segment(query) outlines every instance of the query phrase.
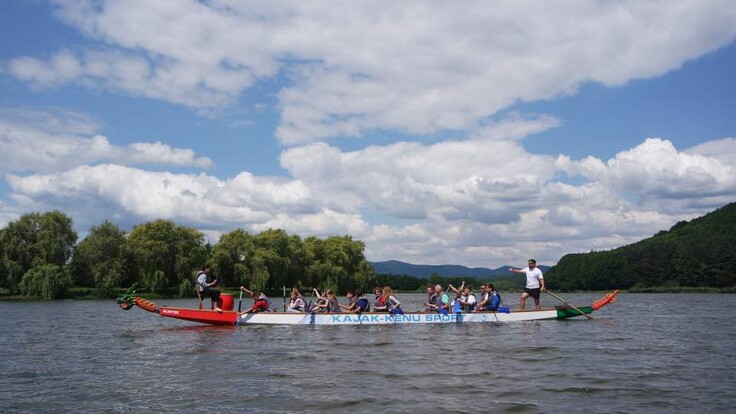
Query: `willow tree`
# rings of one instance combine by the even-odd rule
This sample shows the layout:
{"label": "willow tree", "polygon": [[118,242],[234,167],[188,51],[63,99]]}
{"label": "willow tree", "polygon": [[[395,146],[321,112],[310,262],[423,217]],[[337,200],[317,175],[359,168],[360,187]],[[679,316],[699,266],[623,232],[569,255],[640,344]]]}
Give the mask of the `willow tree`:
{"label": "willow tree", "polygon": [[[4,284],[12,293],[16,293],[21,279],[26,273],[34,268],[46,265],[53,265],[62,268],[69,262],[78,236],[73,229],[73,222],[70,217],[59,211],[52,211],[44,213],[29,213],[22,216],[19,220],[11,222],[0,233],[0,244],[2,248],[3,271],[4,275],[3,280]],[[43,272],[45,276],[51,272]]]}
{"label": "willow tree", "polygon": [[214,272],[218,277],[222,286],[238,286],[244,284],[249,284],[253,274],[252,261],[255,250],[255,244],[253,236],[240,228],[229,233],[222,235],[218,243],[213,246],[211,261],[213,266]]}
{"label": "willow tree", "polygon": [[203,234],[195,229],[177,225],[171,220],[155,220],[134,227],[127,239],[127,244],[135,260],[137,275],[142,284],[153,291],[161,288],[179,286],[183,280],[190,281],[196,269],[204,264],[208,256]]}

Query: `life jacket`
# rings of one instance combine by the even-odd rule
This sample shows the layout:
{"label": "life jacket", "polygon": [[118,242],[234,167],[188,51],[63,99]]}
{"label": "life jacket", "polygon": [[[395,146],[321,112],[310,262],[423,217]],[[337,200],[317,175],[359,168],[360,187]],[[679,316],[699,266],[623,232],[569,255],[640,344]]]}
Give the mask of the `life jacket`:
{"label": "life jacket", "polygon": [[451,306],[451,310],[453,313],[457,313],[462,311],[462,307],[461,300],[458,296],[452,303]]}
{"label": "life jacket", "polygon": [[[199,279],[201,275],[206,274],[201,270],[196,273],[195,279],[195,283],[199,292],[202,292],[207,289],[207,286],[201,283],[200,283]],[[207,280],[205,276],[204,283],[207,283]]]}
{"label": "life jacket", "polygon": [[498,308],[501,302],[501,295],[494,291],[492,295],[486,304],[485,306],[485,310],[487,310],[496,311]]}
{"label": "life jacket", "polygon": [[369,301],[365,298],[361,297],[357,302],[358,307],[357,312],[361,313],[364,312],[369,312],[370,310],[370,306]]}
{"label": "life jacket", "polygon": [[331,312],[333,313],[340,312],[340,308],[338,302],[336,298],[331,298],[333,299],[328,299],[328,305],[327,312]]}
{"label": "life jacket", "polygon": [[261,296],[254,301],[254,305],[253,306],[254,312],[271,312],[270,304],[269,300],[265,297]]}
{"label": "life jacket", "polygon": [[[290,309],[296,310],[301,312],[305,312],[306,304],[302,296],[299,296],[295,299],[290,301],[289,306]],[[301,305],[296,305],[298,306],[293,307],[295,304],[299,302],[300,299],[301,301]]]}
{"label": "life jacket", "polygon": [[441,294],[443,295],[438,295],[436,299],[436,301],[437,311],[444,314],[448,314],[451,309],[452,308],[442,308],[445,304],[449,304],[452,305],[449,300],[449,296],[445,293]]}
{"label": "life jacket", "polygon": [[472,293],[471,292],[465,300],[465,302],[470,302],[469,299],[470,296],[472,296],[475,300],[472,304],[468,305],[463,305],[462,307],[463,311],[468,312],[470,312],[474,310],[477,302],[477,300],[476,296]]}
{"label": "life jacket", "polygon": [[328,302],[327,298],[321,297],[320,297],[315,303],[310,310],[310,312],[327,312],[327,308],[323,307],[318,307],[318,305],[323,305],[328,303]]}
{"label": "life jacket", "polygon": [[378,308],[385,308],[386,306],[385,299],[383,295],[376,297],[376,299],[374,303],[374,311],[377,311],[382,312],[387,310],[385,309],[375,309]]}

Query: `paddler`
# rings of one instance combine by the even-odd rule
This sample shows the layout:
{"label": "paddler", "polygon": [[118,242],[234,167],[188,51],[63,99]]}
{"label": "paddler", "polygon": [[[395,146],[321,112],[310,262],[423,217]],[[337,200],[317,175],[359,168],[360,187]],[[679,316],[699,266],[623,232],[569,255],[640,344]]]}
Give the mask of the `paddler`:
{"label": "paddler", "polygon": [[249,293],[253,297],[254,303],[252,307],[243,313],[249,313],[270,312],[270,303],[267,296],[263,293],[257,290],[258,289],[251,291],[243,286],[240,286],[240,290]]}

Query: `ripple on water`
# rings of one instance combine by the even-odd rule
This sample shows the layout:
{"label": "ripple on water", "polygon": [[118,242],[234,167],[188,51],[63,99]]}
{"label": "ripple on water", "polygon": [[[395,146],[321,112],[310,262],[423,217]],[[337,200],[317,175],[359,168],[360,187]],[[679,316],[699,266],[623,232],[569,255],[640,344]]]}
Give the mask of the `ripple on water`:
{"label": "ripple on water", "polygon": [[[734,309],[736,295],[628,295],[623,295],[615,306],[604,308],[597,320],[557,321],[517,323],[325,327],[306,326],[222,328],[195,325],[159,317],[137,310],[122,313],[111,301],[2,303],[0,354],[4,356],[0,390],[0,412],[206,412],[411,412],[440,409],[451,412],[499,411],[504,412],[729,412],[736,402],[732,392],[733,345],[736,341],[735,318],[696,312],[684,316],[672,312],[685,300],[692,309]],[[588,300],[594,295],[569,295],[570,299]],[[402,295],[401,301],[413,306],[410,295]],[[191,301],[170,301],[191,306]],[[416,295],[417,304],[424,300],[423,295]]]}

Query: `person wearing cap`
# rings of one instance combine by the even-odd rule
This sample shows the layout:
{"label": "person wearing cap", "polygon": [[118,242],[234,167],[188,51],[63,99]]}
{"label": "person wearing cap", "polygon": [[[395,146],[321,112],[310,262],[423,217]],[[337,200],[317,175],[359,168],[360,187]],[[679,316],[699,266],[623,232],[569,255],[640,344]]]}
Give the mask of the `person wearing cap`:
{"label": "person wearing cap", "polygon": [[541,291],[545,290],[545,283],[542,272],[536,266],[536,259],[529,259],[527,268],[522,269],[514,268],[509,268],[509,271],[516,273],[522,273],[526,274],[526,285],[520,299],[520,310],[524,311],[526,299],[530,296],[534,298],[536,310],[541,310],[540,297]]}

